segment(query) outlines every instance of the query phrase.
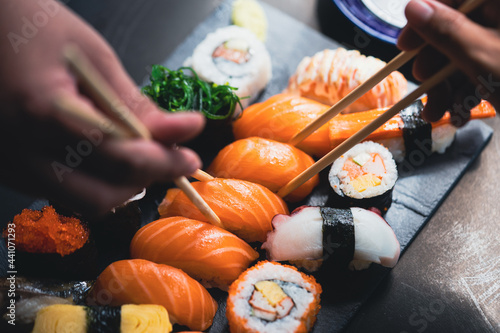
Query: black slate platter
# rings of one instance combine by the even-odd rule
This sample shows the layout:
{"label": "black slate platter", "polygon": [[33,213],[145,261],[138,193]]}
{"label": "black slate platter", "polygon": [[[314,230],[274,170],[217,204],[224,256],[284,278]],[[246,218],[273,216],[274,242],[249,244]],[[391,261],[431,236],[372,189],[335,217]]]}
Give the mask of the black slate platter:
{"label": "black slate platter", "polygon": [[[492,128],[479,121],[471,121],[468,125],[458,131],[455,141],[445,154],[434,154],[425,161],[419,156],[414,156],[413,160],[407,160],[398,166],[399,176],[393,195],[393,203],[385,217],[394,230],[401,245],[402,252],[406,248],[437,209],[470,165],[477,157],[488,142],[492,134]],[[262,2],[269,24],[266,46],[271,56],[274,77],[256,101],[263,101],[280,92],[287,86],[288,80],[302,59],[326,48],[334,49],[342,45],[283,13]],[[340,272],[335,276],[316,276],[323,288],[321,307],[313,332],[341,332],[360,306],[390,273],[389,269],[374,265],[370,269],[360,272]],[[220,6],[187,37],[162,65],[174,69],[180,67],[207,34],[230,24],[231,1],[226,1]],[[328,202],[330,189],[323,171],[321,184],[302,204],[321,206]],[[225,293],[214,293],[219,301],[219,309],[210,332],[228,332],[228,327],[225,312]]]}
{"label": "black slate platter", "polygon": [[[398,165],[399,177],[393,193],[393,204],[384,217],[393,228],[404,251],[434,213],[471,164],[479,155],[488,142],[492,134],[492,129],[480,121],[471,121],[457,132],[456,139],[449,149],[443,154],[433,154],[424,161],[419,155]],[[262,101],[280,92],[286,87],[288,79],[301,59],[325,48],[338,48],[339,44],[301,23],[266,4],[262,4],[266,13],[269,25],[266,45],[271,55],[273,68],[273,79],[259,97],[258,101]],[[313,332],[341,332],[362,304],[377,287],[383,287],[383,281],[390,278],[390,270],[373,264],[369,269],[359,272],[342,271],[332,276],[320,275],[316,276],[323,288],[321,307]],[[161,65],[174,69],[180,67],[191,54],[196,45],[204,39],[207,33],[230,24],[231,1],[226,1],[198,26],[191,34]],[[142,223],[145,224],[157,218],[156,208],[165,192],[165,188],[155,188],[140,202],[142,213]],[[219,304],[219,309],[209,332],[228,332],[228,326],[225,314],[226,293],[218,290],[209,290]],[[330,190],[324,171],[321,175],[322,182],[302,204],[321,206],[326,204],[329,199]],[[128,253],[112,254],[102,253],[100,262],[101,270],[112,261],[128,257]],[[0,253],[1,257],[0,276],[5,276],[7,271],[5,243],[0,241]],[[46,202],[37,200],[30,208],[41,208]],[[9,221],[0,221],[2,227]]]}

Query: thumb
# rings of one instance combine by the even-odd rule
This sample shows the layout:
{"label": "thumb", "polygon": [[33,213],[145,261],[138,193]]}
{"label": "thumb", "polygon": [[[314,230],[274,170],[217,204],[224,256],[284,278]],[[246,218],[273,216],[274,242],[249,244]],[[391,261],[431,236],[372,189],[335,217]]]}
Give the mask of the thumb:
{"label": "thumb", "polygon": [[454,9],[436,1],[428,0],[411,0],[407,6],[405,12],[408,22],[408,26],[420,36],[425,41],[452,60],[463,70],[473,77],[479,68],[471,68],[481,60],[481,54],[485,47],[484,39],[477,37],[488,35],[489,30],[481,26],[468,19],[465,15]]}

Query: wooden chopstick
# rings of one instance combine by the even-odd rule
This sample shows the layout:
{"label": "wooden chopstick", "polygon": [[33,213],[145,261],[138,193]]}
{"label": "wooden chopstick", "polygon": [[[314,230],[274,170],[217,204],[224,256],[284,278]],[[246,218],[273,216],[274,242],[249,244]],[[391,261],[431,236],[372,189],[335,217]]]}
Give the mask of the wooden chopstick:
{"label": "wooden chopstick", "polygon": [[410,93],[381,115],[359,131],[343,142],[338,146],[307,169],[293,179],[277,192],[278,196],[285,197],[308,180],[321,171],[354,146],[370,135],[374,131],[394,116],[403,109],[407,107],[430,89],[452,74],[457,69],[453,64],[449,64],[433,76],[420,85],[417,89]]}
{"label": "wooden chopstick", "polygon": [[122,101],[121,99],[84,54],[75,44],[69,44],[63,50],[63,54],[64,58],[72,70],[77,76],[83,86],[105,113],[112,119],[116,121],[126,129],[132,132],[133,136],[151,140],[151,135],[148,129],[145,127]]}
{"label": "wooden chopstick", "polygon": [[[367,80],[344,97],[319,117],[317,118],[289,140],[288,143],[294,146],[298,144],[342,111],[353,103],[386,77],[398,69],[410,60],[424,48],[427,44],[423,44],[415,50],[402,52],[395,57],[381,69]],[[461,5],[458,10],[464,13],[468,13],[475,9],[487,0],[469,0]]]}
{"label": "wooden chopstick", "polygon": [[[82,83],[98,104],[114,121],[118,122],[117,126],[112,126],[110,133],[119,139],[128,136],[124,133],[124,129],[128,130],[130,136],[150,140],[151,136],[150,132],[120,99],[111,87],[89,61],[76,45],[69,45],[65,48],[63,53],[65,60],[81,81]],[[174,182],[186,195],[211,223],[219,227],[224,228],[223,224],[219,218],[185,177],[182,176],[174,179]],[[67,97],[62,96],[54,101],[54,105],[61,111],[69,114],[73,117],[98,127],[108,120],[106,117],[90,112],[91,115],[87,115],[87,110],[75,106],[75,103],[71,103]]]}
{"label": "wooden chopstick", "polygon": [[105,117],[101,114],[97,113],[89,106],[79,103],[75,103],[74,98],[62,94],[53,99],[53,104],[58,111],[63,112],[76,120],[89,126],[105,129],[106,133],[118,139],[124,139],[131,138],[131,133],[120,126],[116,126],[109,118]]}
{"label": "wooden chopstick", "polygon": [[202,170],[198,169],[190,176],[193,178],[200,181],[208,181],[214,179],[214,177]]}

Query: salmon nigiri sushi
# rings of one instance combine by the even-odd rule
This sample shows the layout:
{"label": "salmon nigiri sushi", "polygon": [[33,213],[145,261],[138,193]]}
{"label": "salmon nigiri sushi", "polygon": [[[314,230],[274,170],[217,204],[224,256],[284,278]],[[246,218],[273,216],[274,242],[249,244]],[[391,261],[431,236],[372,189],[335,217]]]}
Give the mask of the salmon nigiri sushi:
{"label": "salmon nigiri sushi", "polygon": [[[287,142],[296,134],[325,112],[330,107],[310,99],[290,94],[278,94],[261,103],[256,103],[245,109],[241,115],[233,124],[233,132],[236,139],[246,138],[256,136],[270,139],[281,142]],[[296,146],[310,155],[322,156],[330,151],[328,126],[324,125]]]}
{"label": "salmon nigiri sushi", "polygon": [[[288,211],[288,208],[283,200],[264,186],[243,180],[217,178],[207,181],[190,183],[212,209],[220,219],[225,229],[233,233],[248,242],[265,241],[267,233],[272,230],[271,220],[277,214]],[[161,217],[182,216],[196,220],[208,222],[207,218],[201,213],[181,190],[174,188],[168,190],[164,199],[157,209]]]}
{"label": "salmon nigiri sushi", "polygon": [[217,309],[217,304],[204,287],[181,270],[170,266],[155,263],[145,260],[135,259],[117,261],[108,266],[98,277],[90,294],[90,300],[100,305],[120,306],[126,304],[155,304],[164,306],[168,313],[171,322],[187,326],[193,330],[205,330],[211,326]]}
{"label": "salmon nigiri sushi", "polygon": [[[252,137],[238,140],[228,145],[220,151],[210,166],[207,171],[211,174],[217,177],[242,179],[263,185],[272,191],[276,192],[301,173],[315,163],[314,160],[308,155],[299,149],[288,144],[257,137]],[[319,183],[319,177],[316,175],[288,195],[285,199],[292,202],[300,201],[312,192],[313,188]]]}
{"label": "salmon nigiri sushi", "polygon": [[140,229],[133,238],[130,248],[132,258],[146,259],[157,263],[166,264],[181,269],[207,287],[214,286],[226,290],[233,281],[237,279],[240,274],[247,269],[251,262],[258,258],[258,253],[251,248],[248,244],[230,232],[207,223],[182,217],[171,217],[157,220],[148,224]]}
{"label": "salmon nigiri sushi", "polygon": [[[355,50],[347,50],[342,47],[334,50],[328,49],[318,52],[313,57],[305,57],[299,64],[294,75],[290,79],[286,92],[310,98],[332,106],[386,65],[384,61],[370,56],[366,56]],[[399,101],[407,93],[407,81],[400,72],[394,71],[342,112],[345,113],[358,112],[392,105]]]}

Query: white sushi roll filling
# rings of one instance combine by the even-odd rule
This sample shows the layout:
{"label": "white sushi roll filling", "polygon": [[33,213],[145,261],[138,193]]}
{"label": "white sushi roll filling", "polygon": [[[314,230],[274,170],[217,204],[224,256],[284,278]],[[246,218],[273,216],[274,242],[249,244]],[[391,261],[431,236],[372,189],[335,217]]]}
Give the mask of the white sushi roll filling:
{"label": "white sushi roll filling", "polygon": [[[329,181],[334,191],[341,196],[347,196],[356,199],[370,198],[381,194],[389,190],[394,186],[397,179],[397,172],[396,165],[392,156],[388,149],[378,143],[367,141],[355,146],[333,163],[329,175]],[[360,166],[364,173],[362,177],[365,177],[365,183],[370,183],[372,180],[364,176],[369,176],[378,181],[372,185],[359,187],[353,184],[359,179],[351,179],[348,171],[344,169],[344,166],[350,159]],[[376,162],[371,162],[371,156],[380,157],[381,161],[377,158]]]}
{"label": "white sushi roll filling", "polygon": [[[249,272],[247,278],[238,291],[238,294],[234,296],[235,313],[239,316],[248,320],[247,324],[249,328],[259,332],[293,332],[299,327],[301,323],[300,319],[307,310],[310,304],[314,302],[315,296],[307,289],[312,289],[311,285],[302,279],[300,273],[289,268],[266,263],[261,269]],[[276,311],[276,307],[270,307],[268,301],[261,295],[255,293],[255,285],[262,281],[271,281],[277,283],[289,299],[285,298],[282,309]]]}
{"label": "white sushi roll filling", "polygon": [[221,85],[228,84],[237,88],[236,94],[240,97],[249,97],[251,98],[240,100],[245,107],[258,96],[259,92],[265,87],[270,80],[272,75],[270,55],[262,42],[250,30],[236,26],[230,26],[218,29],[214,32],[209,34],[195,49],[192,56],[184,65],[192,67],[201,79]]}

